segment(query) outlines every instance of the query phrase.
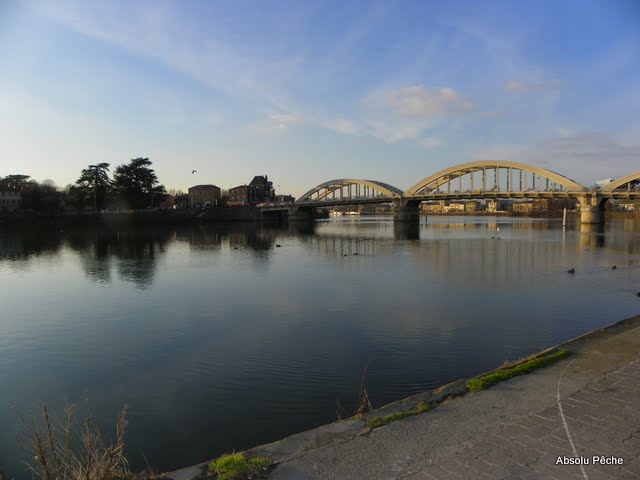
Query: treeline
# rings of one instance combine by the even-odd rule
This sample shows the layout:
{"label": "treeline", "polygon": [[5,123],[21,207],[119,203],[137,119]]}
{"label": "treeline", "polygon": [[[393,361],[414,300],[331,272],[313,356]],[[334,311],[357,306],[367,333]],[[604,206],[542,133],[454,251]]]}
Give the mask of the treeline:
{"label": "treeline", "polygon": [[154,208],[166,197],[166,188],[158,182],[155,172],[151,167],[152,163],[148,158],[136,158],[125,164],[117,166],[110,178],[109,162],[91,165],[81,171],[80,176],[76,182],[61,189],[51,180],[37,182],[27,175],[15,174],[0,178],[0,189],[21,191],[21,201],[20,210],[33,211],[46,214],[53,214],[59,211],[72,209],[85,210],[121,210]]}

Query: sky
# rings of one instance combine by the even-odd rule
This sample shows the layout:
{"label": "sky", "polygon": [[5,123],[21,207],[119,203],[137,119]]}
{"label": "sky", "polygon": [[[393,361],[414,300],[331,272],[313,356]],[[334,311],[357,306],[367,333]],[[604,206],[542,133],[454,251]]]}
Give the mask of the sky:
{"label": "sky", "polygon": [[587,185],[604,178],[617,178],[640,170],[640,4],[637,0],[469,1],[308,1],[66,0],[0,0],[0,177],[21,172],[41,181],[49,178],[62,187],[77,180],[83,167],[106,161],[114,168],[136,157],[148,157],[165,187],[185,190],[191,185],[213,183],[224,189],[249,182],[256,175],[268,174],[278,192],[296,195],[333,178],[366,178],[385,182],[404,190],[437,171],[461,163],[485,159],[510,160],[549,168]]}

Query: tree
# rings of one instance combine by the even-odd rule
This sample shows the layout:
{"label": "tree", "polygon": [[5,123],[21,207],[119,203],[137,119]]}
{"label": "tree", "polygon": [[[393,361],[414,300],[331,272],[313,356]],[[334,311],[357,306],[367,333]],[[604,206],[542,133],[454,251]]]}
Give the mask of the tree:
{"label": "tree", "polygon": [[108,175],[109,167],[109,163],[102,163],[95,165],[89,165],[88,168],[82,170],[80,178],[75,182],[83,188],[93,192],[94,205],[94,209],[98,211],[98,205],[103,206],[107,194],[111,186],[111,182]]}
{"label": "tree", "polygon": [[16,174],[12,174],[5,177],[1,180],[0,184],[5,187],[13,189],[22,191],[26,185],[27,181],[30,177],[29,175]]}
{"label": "tree", "polygon": [[82,187],[75,184],[69,184],[64,188],[63,192],[63,198],[66,205],[74,208],[80,210],[88,204],[93,203],[93,199],[90,198],[88,189]]}
{"label": "tree", "polygon": [[136,209],[150,206],[153,207],[154,201],[154,197],[165,192],[165,187],[159,183],[154,170],[150,168],[152,162],[147,158],[138,158],[130,160],[129,164],[124,164],[116,167],[114,174],[114,185],[122,201],[126,202],[127,207]]}

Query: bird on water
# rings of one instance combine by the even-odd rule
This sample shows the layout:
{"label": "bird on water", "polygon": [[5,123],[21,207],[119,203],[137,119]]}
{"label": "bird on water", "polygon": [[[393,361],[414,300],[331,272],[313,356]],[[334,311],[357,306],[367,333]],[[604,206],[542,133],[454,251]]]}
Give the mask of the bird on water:
{"label": "bird on water", "polygon": [[568,273],[573,274],[575,274],[575,268],[572,267],[572,268],[568,270]]}

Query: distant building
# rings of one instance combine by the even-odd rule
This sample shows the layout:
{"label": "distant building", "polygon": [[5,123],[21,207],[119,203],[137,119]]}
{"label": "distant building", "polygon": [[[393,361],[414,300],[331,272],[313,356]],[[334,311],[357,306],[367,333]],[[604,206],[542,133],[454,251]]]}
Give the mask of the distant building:
{"label": "distant building", "polygon": [[189,200],[189,195],[185,194],[181,195],[176,195],[174,198],[174,208],[177,209],[182,209],[189,208],[190,203]]}
{"label": "distant building", "polygon": [[619,211],[629,211],[633,212],[640,211],[640,203],[637,202],[639,201],[632,201],[626,200],[624,201],[620,201],[616,203],[614,208]]}
{"label": "distant building", "polygon": [[295,202],[295,198],[293,196],[289,195],[276,195],[275,198],[275,203],[281,203],[279,204],[286,203],[293,203]]}
{"label": "distant building", "polygon": [[539,213],[548,212],[550,204],[550,199],[546,199],[537,199],[526,201],[514,202],[512,205],[512,211],[515,213],[527,214],[532,213]]}
{"label": "distant building", "polygon": [[475,201],[469,201],[464,203],[464,206],[465,212],[471,213],[476,212],[479,210],[479,202]]}
{"label": "distant building", "polygon": [[495,213],[501,211],[502,211],[502,204],[501,200],[489,199],[486,203],[486,211],[491,213]]}
{"label": "distant building", "polygon": [[535,199],[533,202],[533,210],[536,211],[549,211],[550,199],[544,198],[540,198],[542,199]]}
{"label": "distant building", "polygon": [[214,185],[209,184],[207,185],[197,185],[189,188],[188,192],[189,198],[189,206],[192,208],[210,206],[216,206],[221,197],[221,192],[220,188]]}
{"label": "distant building", "polygon": [[13,211],[20,208],[22,201],[21,192],[12,188],[0,187],[0,211]]}
{"label": "distant building", "polygon": [[445,206],[444,208],[444,212],[447,213],[460,213],[465,211],[465,204],[461,202],[460,203],[456,202]]}
{"label": "distant building", "polygon": [[262,203],[270,203],[274,202],[276,197],[272,182],[268,181],[268,177],[266,175],[262,176],[255,176],[249,185],[245,185],[234,187],[229,190],[229,205],[233,206],[254,205]]}
{"label": "distant building", "polygon": [[374,213],[377,214],[388,214],[392,213],[392,206],[389,204],[383,204],[381,205],[376,205],[375,208]]}
{"label": "distant building", "polygon": [[522,202],[517,202],[513,203],[512,207],[512,211],[515,213],[530,213],[534,211],[534,206],[535,208],[534,202],[526,201]]}
{"label": "distant building", "polygon": [[172,195],[165,195],[163,199],[159,202],[158,208],[161,209],[173,209],[175,204],[175,197]]}
{"label": "distant building", "polygon": [[443,213],[446,205],[446,200],[439,200],[441,201],[436,201],[422,202],[420,206],[421,211],[426,214],[433,213]]}

